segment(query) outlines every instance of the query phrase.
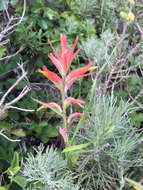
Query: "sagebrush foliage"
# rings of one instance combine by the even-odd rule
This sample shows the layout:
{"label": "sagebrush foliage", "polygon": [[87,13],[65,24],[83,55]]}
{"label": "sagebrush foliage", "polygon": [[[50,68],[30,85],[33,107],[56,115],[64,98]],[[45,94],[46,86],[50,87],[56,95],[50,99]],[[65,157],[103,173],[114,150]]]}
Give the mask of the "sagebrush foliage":
{"label": "sagebrush foliage", "polygon": [[91,118],[86,123],[83,129],[85,135],[79,135],[77,139],[80,143],[84,143],[91,142],[92,146],[88,147],[88,149],[81,153],[80,165],[78,171],[83,171],[83,179],[88,181],[85,185],[86,189],[104,189],[106,190],[112,186],[116,189],[121,189],[125,188],[125,183],[124,176],[129,172],[131,168],[141,166],[143,159],[143,154],[138,155],[139,141],[139,137],[140,135],[136,133],[132,125],[130,120],[129,115],[132,111],[128,106],[128,104],[121,100],[117,105],[117,99],[113,97],[105,97],[95,98],[89,114]]}
{"label": "sagebrush foliage", "polygon": [[55,190],[78,190],[79,186],[78,185],[74,185],[72,175],[72,173],[66,169],[67,167],[67,162],[61,157],[57,151],[51,147],[52,148],[47,148],[45,153],[43,153],[44,149],[44,145],[40,145],[36,151],[36,156],[34,157],[32,153],[28,155],[28,156],[24,165],[23,174],[27,179],[28,183],[29,182],[28,190]]}

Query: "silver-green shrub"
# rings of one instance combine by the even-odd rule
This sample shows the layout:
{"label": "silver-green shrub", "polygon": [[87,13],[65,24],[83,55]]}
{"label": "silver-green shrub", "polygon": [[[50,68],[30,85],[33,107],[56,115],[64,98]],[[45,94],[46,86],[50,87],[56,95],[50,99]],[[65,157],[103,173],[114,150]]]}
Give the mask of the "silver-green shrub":
{"label": "silver-green shrub", "polygon": [[92,106],[89,113],[90,119],[86,121],[85,125],[82,130],[82,134],[77,137],[77,141],[80,143],[86,143],[91,142],[92,145],[86,150],[80,153],[80,158],[78,172],[83,173],[81,180],[81,182],[87,190],[92,189],[100,189],[105,190],[113,188],[121,190],[125,187],[125,183],[124,176],[130,173],[133,169],[135,167],[141,166],[143,162],[143,155],[139,155],[138,147],[139,149],[139,134],[137,134],[131,123],[129,116],[132,110],[128,107],[128,103],[122,102],[124,101],[117,102],[117,99],[113,97],[103,97],[95,98]]}
{"label": "silver-green shrub", "polygon": [[37,154],[34,157],[32,153],[29,154],[25,164],[24,165],[23,174],[27,179],[28,183],[29,181],[29,187],[28,185],[27,190],[77,190],[79,189],[78,185],[74,185],[72,175],[73,174],[66,169],[67,165],[67,162],[61,157],[57,151],[51,147],[52,148],[47,148],[45,153],[43,153],[44,148],[42,145],[37,148],[39,149],[35,149]]}

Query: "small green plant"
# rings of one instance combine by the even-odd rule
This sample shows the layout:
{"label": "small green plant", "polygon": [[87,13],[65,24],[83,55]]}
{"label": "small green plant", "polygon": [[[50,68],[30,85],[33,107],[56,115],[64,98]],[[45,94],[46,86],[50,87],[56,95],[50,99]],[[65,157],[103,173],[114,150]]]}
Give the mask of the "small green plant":
{"label": "small green plant", "polygon": [[11,162],[9,167],[8,168],[8,169],[1,173],[1,180],[7,173],[8,180],[9,178],[9,183],[7,184],[5,184],[5,182],[2,184],[0,179],[0,190],[10,190],[8,189],[12,188],[13,183],[17,184],[20,186],[18,187],[25,188],[27,183],[25,178],[24,177],[19,175],[20,168],[21,168],[20,164],[19,160],[20,162],[19,154],[18,152],[14,152],[12,161]]}

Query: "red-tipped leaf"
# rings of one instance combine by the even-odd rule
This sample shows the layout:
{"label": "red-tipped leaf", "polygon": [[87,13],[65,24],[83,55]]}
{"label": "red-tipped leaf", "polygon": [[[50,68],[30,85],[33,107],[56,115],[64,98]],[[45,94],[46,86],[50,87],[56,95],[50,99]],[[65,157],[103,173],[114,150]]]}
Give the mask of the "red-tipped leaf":
{"label": "red-tipped leaf", "polygon": [[48,79],[54,83],[57,88],[62,89],[62,82],[60,78],[56,73],[52,72],[49,70],[48,70],[46,66],[41,67],[44,69],[42,70],[39,69],[38,72],[42,73],[42,74],[48,78]]}
{"label": "red-tipped leaf", "polygon": [[61,105],[56,104],[58,103],[53,102],[49,103],[45,103],[36,110],[38,111],[42,109],[49,108],[51,109],[58,114],[62,116],[62,110],[60,106]]}
{"label": "red-tipped leaf", "polygon": [[78,99],[76,99],[71,97],[67,97],[69,98],[66,98],[64,103],[65,107],[67,107],[71,104],[70,103],[76,104],[83,108],[85,107],[81,104],[85,104],[85,101]]}

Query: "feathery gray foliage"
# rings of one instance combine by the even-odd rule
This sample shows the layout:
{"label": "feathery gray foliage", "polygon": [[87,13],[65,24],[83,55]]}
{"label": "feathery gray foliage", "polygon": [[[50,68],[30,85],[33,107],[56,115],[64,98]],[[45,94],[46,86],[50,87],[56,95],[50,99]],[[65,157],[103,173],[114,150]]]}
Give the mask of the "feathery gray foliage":
{"label": "feathery gray foliage", "polygon": [[[110,188],[112,184],[112,188],[118,189],[122,190],[125,185],[124,175],[128,172],[130,168],[141,166],[143,162],[143,155],[138,155],[137,149],[139,146],[139,134],[137,134],[132,126],[129,115],[132,110],[128,107],[128,103],[123,102],[122,100],[117,104],[117,99],[113,97],[105,97],[95,98],[93,106],[91,107],[90,118],[86,123],[83,129],[84,131],[84,135],[80,135],[76,138],[79,143],[84,143],[91,142],[92,144],[88,149],[81,153],[81,160],[80,164],[79,171],[83,171],[83,178],[87,180],[86,189],[100,189],[107,190],[107,187]],[[114,181],[113,185],[111,181]]]}
{"label": "feathery gray foliage", "polygon": [[27,161],[24,165],[23,175],[25,176],[30,183],[28,190],[77,190],[80,188],[79,187],[74,185],[72,177],[72,173],[66,170],[67,164],[65,160],[59,155],[57,151],[52,148],[47,148],[45,153],[43,153],[44,148],[41,144],[36,151],[37,155],[34,157],[32,153],[28,155]]}

